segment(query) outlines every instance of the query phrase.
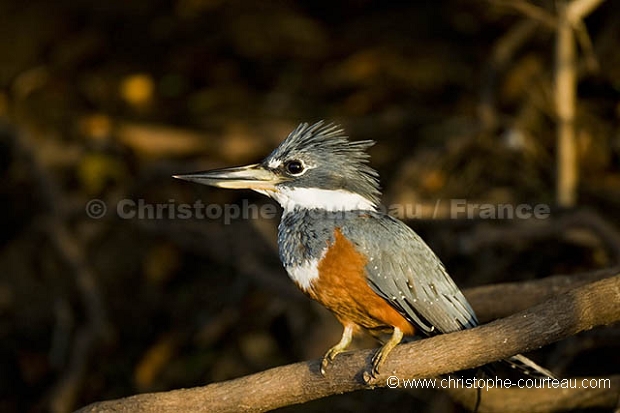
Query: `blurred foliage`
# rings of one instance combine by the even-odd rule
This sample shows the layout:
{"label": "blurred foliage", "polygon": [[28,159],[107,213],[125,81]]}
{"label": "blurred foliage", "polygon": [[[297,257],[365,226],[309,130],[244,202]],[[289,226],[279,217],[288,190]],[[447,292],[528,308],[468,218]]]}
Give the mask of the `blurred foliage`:
{"label": "blurred foliage", "polygon": [[[497,2],[452,0],[436,2],[300,1],[243,2],[238,0],[114,1],[0,2],[0,154],[3,233],[0,255],[0,411],[53,411],[57,385],[71,368],[77,331],[91,321],[73,268],[52,245],[45,230],[45,218],[55,213],[69,229],[95,276],[105,310],[105,333],[92,348],[69,408],[139,392],[201,385],[320,355],[340,337],[340,328],[330,315],[297,292],[278,262],[275,246],[275,220],[238,219],[226,226],[223,219],[120,219],[116,209],[121,199],[173,205],[201,200],[206,204],[270,203],[256,194],[201,188],[172,180],[173,173],[253,162],[266,155],[298,122],[325,119],[341,122],[353,139],[376,139],[371,164],[381,172],[386,204],[435,205],[436,201],[463,197],[471,202],[552,204],[554,197],[553,31],[541,24],[497,66],[491,56],[504,52],[502,40],[529,18]],[[581,170],[580,201],[618,225],[616,211],[620,204],[620,6],[608,0],[586,20],[598,68],[581,67],[577,115]],[[589,237],[552,237],[467,248],[467,239],[484,225],[503,227],[515,222],[433,220],[425,208],[412,224],[439,254],[459,284],[466,286],[590,270],[611,264],[605,247]],[[403,393],[383,390],[335,397],[285,411],[459,411],[439,392]],[[585,349],[568,373],[607,372],[619,355],[604,348]],[[92,197],[104,200],[109,209],[103,219],[88,219],[83,208]],[[534,3],[552,12],[553,1],[541,0]],[[360,340],[358,346],[372,346],[375,342]]]}

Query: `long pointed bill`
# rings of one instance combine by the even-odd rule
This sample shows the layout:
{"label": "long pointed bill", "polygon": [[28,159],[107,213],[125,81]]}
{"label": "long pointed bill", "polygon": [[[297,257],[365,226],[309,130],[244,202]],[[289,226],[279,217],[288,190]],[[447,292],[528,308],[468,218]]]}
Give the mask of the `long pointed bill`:
{"label": "long pointed bill", "polygon": [[275,191],[275,185],[281,181],[277,175],[258,164],[253,164],[245,166],[220,169],[172,176],[175,178],[211,186],[234,189],[245,189]]}

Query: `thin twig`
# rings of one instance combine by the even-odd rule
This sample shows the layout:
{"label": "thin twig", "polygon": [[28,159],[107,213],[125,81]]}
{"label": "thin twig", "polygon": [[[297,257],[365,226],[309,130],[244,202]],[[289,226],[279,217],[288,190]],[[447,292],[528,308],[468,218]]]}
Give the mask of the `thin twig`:
{"label": "thin twig", "polygon": [[566,13],[568,18],[570,22],[576,22],[584,18],[596,9],[604,0],[573,0],[567,7]]}
{"label": "thin twig", "polygon": [[575,46],[572,21],[569,19],[567,3],[563,0],[558,3],[558,23],[556,45],[555,85],[555,97],[558,127],[557,125],[557,174],[556,203],[562,207],[572,207],[576,204],[578,176],[577,153],[574,124],[576,100],[576,77]]}
{"label": "thin twig", "polygon": [[494,44],[490,60],[486,66],[478,111],[483,130],[492,131],[498,124],[496,112],[495,103],[496,80],[499,73],[502,72],[511,60],[516,52],[534,33],[538,26],[538,22],[526,19],[521,21],[515,25]]}
{"label": "thin twig", "polygon": [[519,0],[515,1],[511,0],[487,0],[492,4],[512,9],[531,19],[539,22],[549,28],[554,29],[557,24],[556,17],[544,9],[527,1]]}

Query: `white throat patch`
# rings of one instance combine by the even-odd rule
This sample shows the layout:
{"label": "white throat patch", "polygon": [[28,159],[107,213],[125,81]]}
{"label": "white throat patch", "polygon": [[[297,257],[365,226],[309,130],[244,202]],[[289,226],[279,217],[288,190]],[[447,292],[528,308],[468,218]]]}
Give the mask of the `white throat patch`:
{"label": "white throat patch", "polygon": [[283,208],[285,213],[293,211],[295,208],[314,209],[322,209],[328,211],[376,210],[376,205],[372,202],[360,195],[342,189],[334,190],[330,190],[315,188],[279,188],[279,192],[262,192],[275,199]]}

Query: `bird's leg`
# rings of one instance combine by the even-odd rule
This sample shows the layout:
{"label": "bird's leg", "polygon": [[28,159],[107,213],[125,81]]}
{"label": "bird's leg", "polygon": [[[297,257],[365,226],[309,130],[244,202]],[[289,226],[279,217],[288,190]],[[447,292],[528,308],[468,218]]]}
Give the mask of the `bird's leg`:
{"label": "bird's leg", "polygon": [[370,372],[364,372],[363,378],[366,383],[372,383],[379,374],[379,369],[387,358],[390,352],[400,343],[403,337],[403,333],[398,327],[394,327],[394,329],[391,337],[375,354],[372,359],[372,368]]}
{"label": "bird's leg", "polygon": [[321,367],[321,374],[325,377],[325,370],[328,366],[330,362],[332,362],[337,355],[346,350],[346,349],[350,344],[352,340],[353,331],[354,329],[353,325],[345,325],[343,333],[340,342],[338,343],[327,351],[322,360]]}

